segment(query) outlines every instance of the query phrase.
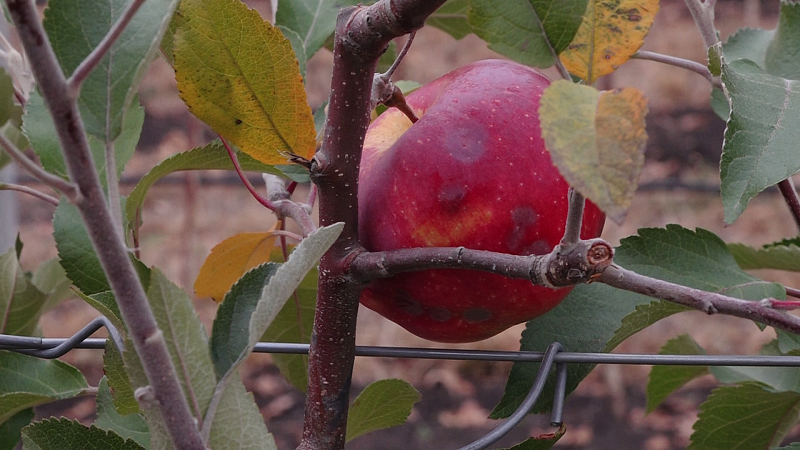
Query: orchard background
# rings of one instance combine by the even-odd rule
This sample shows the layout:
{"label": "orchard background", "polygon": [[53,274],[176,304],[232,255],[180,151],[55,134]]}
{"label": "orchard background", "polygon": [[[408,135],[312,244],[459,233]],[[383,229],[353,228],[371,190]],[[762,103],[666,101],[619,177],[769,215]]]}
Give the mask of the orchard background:
{"label": "orchard background", "polygon": [[[358,358],[354,370],[354,395],[369,382],[390,377],[406,379],[423,394],[406,425],[357,438],[352,448],[448,448],[481,436],[495,424],[486,418],[500,397],[511,363],[498,363]],[[232,173],[206,171],[174,175],[151,190],[145,203],[141,248],[144,262],[158,267],[189,293],[204,258],[215,244],[239,232],[266,230],[273,218],[238,182],[226,184]],[[708,102],[711,86],[695,73],[649,61],[632,61],[600,81],[599,89],[628,86],[641,89],[649,100],[647,161],[639,185],[670,181],[716,184],[724,122],[713,114]],[[687,446],[699,405],[717,383],[709,374],[692,382],[646,416],[644,394],[649,367],[600,365],[567,400],[565,423],[569,431],[556,445],[566,448],[618,448],[623,441],[631,448],[663,449]],[[725,227],[719,193],[659,189],[637,193],[623,226],[607,221],[603,237],[614,245],[640,227],[660,227],[673,223],[710,230],[725,240],[758,246],[796,235],[796,226],[777,192],[759,194],[733,226]],[[179,98],[172,69],[160,58],[151,65],[139,93],[146,112],[144,130],[135,155],[122,178],[137,179],[169,155],[209,142],[216,135],[190,115]],[[690,311],[661,321],[618,346],[617,352],[657,353],[666,340],[687,332],[710,353],[755,354],[775,333],[759,331],[750,321]],[[261,411],[281,450],[297,447],[302,431],[303,395],[286,383],[265,354],[251,357],[242,370],[245,386],[254,393]],[[438,29],[427,26],[418,32],[414,44],[393,78],[425,83],[474,60],[499,57],[473,34],[458,41]],[[664,0],[643,48],[705,63],[702,40],[683,0]],[[28,196],[19,194],[23,267],[30,270],[56,255],[52,232],[52,206]],[[718,1],[715,20],[723,40],[742,25],[772,29],[777,21],[778,1]],[[359,313],[358,345],[442,346],[418,338],[362,307]],[[80,300],[73,298],[46,314],[41,323],[45,337],[68,337],[99,313]],[[333,55],[324,49],[308,62],[306,89],[313,110],[328,97]],[[90,424],[94,417],[94,400],[80,397],[39,407],[39,415],[64,415]],[[77,366],[95,386],[102,375],[102,352],[76,349],[61,359]],[[488,340],[454,347],[517,350],[522,324]],[[498,444],[510,444],[550,430],[547,417],[532,417]],[[800,276],[786,272],[759,271],[756,275],[792,286],[800,286]],[[218,305],[208,299],[195,299],[195,306],[205,324],[210,327]],[[244,2],[269,18],[269,0]],[[800,431],[797,427],[788,437],[797,441]],[[42,187],[24,176],[24,184]],[[123,195],[133,187],[123,185]]]}

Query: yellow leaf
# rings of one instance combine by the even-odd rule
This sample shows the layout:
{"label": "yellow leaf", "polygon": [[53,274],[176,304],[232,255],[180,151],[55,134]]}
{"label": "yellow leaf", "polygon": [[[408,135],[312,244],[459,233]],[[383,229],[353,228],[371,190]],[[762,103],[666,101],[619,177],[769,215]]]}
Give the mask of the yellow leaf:
{"label": "yellow leaf", "polygon": [[640,91],[630,88],[601,92],[590,86],[579,85],[559,79],[545,90],[540,101],[539,113],[543,139],[554,163],[569,184],[594,203],[614,221],[620,224],[624,219],[636,189],[644,160],[644,151],[647,138],[644,120],[648,110],[646,99]]}
{"label": "yellow leaf", "polygon": [[276,238],[272,230],[267,232],[253,233],[242,233],[226,239],[214,247],[202,266],[194,285],[195,294],[199,297],[212,297],[215,301],[220,302],[236,281],[249,270],[261,264],[270,260],[270,255],[274,248]]}
{"label": "yellow leaf", "polygon": [[277,28],[264,21],[256,11],[250,9],[239,0],[182,0],[180,7],[181,20],[177,21],[174,52],[174,63],[180,96],[193,114],[208,124],[223,137],[237,145],[243,152],[266,164],[279,164],[287,162],[283,152],[290,152],[309,159],[313,156],[316,136],[313,120],[297,62],[290,43]]}
{"label": "yellow leaf", "polygon": [[658,0],[590,0],[583,17],[583,21],[575,37],[566,50],[561,53],[560,58],[569,72],[583,79],[589,84],[593,84],[598,77],[611,73],[624,63],[641,47],[659,9]]}

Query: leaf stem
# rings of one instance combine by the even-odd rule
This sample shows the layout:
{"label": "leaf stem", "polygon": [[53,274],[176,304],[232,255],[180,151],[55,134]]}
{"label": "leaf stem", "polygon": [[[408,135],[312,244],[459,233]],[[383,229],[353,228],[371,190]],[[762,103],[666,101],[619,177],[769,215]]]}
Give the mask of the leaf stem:
{"label": "leaf stem", "polygon": [[793,287],[784,286],[787,296],[795,297],[796,298],[800,298],[800,289],[792,288]]}
{"label": "leaf stem", "polygon": [[789,315],[770,307],[762,302],[742,300],[717,293],[700,290],[641,275],[612,263],[596,281],[625,290],[676,303],[711,314],[725,314],[753,320],[795,334],[800,334],[800,317]]}
{"label": "leaf stem", "polygon": [[708,82],[713,84],[713,76],[705,65],[696,62],[691,60],[681,58],[654,52],[640,50],[632,55],[633,59],[648,60],[658,62],[689,70],[703,76]]}
{"label": "leaf stem", "polygon": [[390,79],[402,60],[403,60],[410,48],[411,44],[412,44],[416,34],[416,31],[409,34],[407,39],[403,47],[394,61],[390,67],[384,75]]}
{"label": "leaf stem", "polygon": [[26,186],[16,184],[6,183],[0,183],[0,190],[7,190],[20,192],[28,194],[38,198],[47,202],[55,206],[58,206],[59,201],[57,198],[44,193]]}
{"label": "leaf stem", "polygon": [[236,155],[234,151],[225,139],[218,135],[226,150],[227,151],[236,171],[242,182],[253,197],[261,204],[275,213],[277,208],[273,202],[259,193],[250,182],[244,173]]}
{"label": "leaf stem", "polygon": [[0,133],[0,144],[10,157],[34,177],[50,187],[66,196],[72,203],[79,203],[82,197],[77,185],[46,171],[36,164],[23,154],[4,134]]}
{"label": "leaf stem", "polygon": [[70,93],[73,98],[77,98],[79,94],[82,84],[91,72],[100,62],[116,41],[130,22],[138,10],[145,0],[133,0],[128,5],[121,15],[98,45],[77,67],[67,81],[68,88]]}
{"label": "leaf stem", "polygon": [[194,449],[205,447],[186,401],[162,333],[158,328],[143,288],[124,243],[118,233],[108,232],[115,227],[108,210],[98,176],[94,168],[84,126],[80,116],[76,99],[71,91],[41,23],[35,3],[29,0],[5,0],[10,12],[43,97],[53,119],[70,178],[76,183],[82,198],[76,202],[89,236],[111,286],[130,337],[139,356],[156,404],[164,420],[164,425],[175,447],[181,449]]}
{"label": "leaf stem", "polygon": [[785,200],[795,222],[800,230],[800,198],[790,177],[779,182],[778,185],[779,189]]}

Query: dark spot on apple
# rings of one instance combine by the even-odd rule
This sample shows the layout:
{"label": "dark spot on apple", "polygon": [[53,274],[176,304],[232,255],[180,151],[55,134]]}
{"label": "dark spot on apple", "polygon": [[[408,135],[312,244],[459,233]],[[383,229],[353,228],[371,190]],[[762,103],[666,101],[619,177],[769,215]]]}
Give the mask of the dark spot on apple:
{"label": "dark spot on apple", "polygon": [[410,315],[416,317],[423,315],[425,311],[423,306],[405,290],[398,290],[393,299],[395,308],[405,312]]}
{"label": "dark spot on apple", "polygon": [[515,253],[519,253],[524,243],[527,234],[530,227],[534,226],[538,220],[538,215],[532,207],[525,205],[521,205],[514,208],[511,213],[514,228],[510,232],[508,240],[508,245],[510,250]]}
{"label": "dark spot on apple", "polygon": [[431,307],[428,311],[429,316],[434,320],[441,322],[445,322],[451,319],[452,315],[451,311],[445,308],[437,307]]}
{"label": "dark spot on apple", "polygon": [[535,241],[529,245],[524,248],[520,253],[524,255],[543,255],[548,253],[552,250],[552,246],[545,240],[541,239]]}
{"label": "dark spot on apple", "polygon": [[447,135],[442,137],[442,142],[445,146],[445,150],[457,161],[465,163],[474,163],[478,161],[484,153],[488,138],[487,134],[482,125],[467,127],[457,127],[447,133]]}
{"label": "dark spot on apple", "polygon": [[492,317],[492,312],[485,308],[473,308],[464,311],[462,315],[464,321],[471,323],[476,323],[488,320]]}
{"label": "dark spot on apple", "polygon": [[438,198],[439,203],[442,210],[452,215],[456,214],[460,211],[463,201],[466,196],[466,191],[464,187],[460,185],[450,185],[442,187],[439,193]]}
{"label": "dark spot on apple", "polygon": [[240,119],[236,119],[235,122],[236,125],[239,125],[243,123],[244,122]]}

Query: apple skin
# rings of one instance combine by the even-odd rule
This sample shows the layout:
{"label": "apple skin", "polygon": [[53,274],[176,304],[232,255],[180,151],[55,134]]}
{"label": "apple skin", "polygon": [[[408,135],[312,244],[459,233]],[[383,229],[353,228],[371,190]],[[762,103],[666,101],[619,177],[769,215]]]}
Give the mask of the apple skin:
{"label": "apple skin", "polygon": [[[543,142],[537,113],[542,92],[549,84],[549,79],[535,70],[511,61],[484,60],[459,68],[409,94],[406,100],[421,119],[414,124],[396,108],[388,109],[371,124],[365,138],[359,181],[359,238],[369,252],[416,247],[455,246],[520,255],[548,254],[562,238],[568,206],[568,185],[553,165]],[[570,288],[551,289],[496,274],[462,269],[438,269],[401,274],[369,283],[360,297],[361,303],[420,337],[439,342],[470,342],[488,338],[514,325],[546,313],[567,296]],[[594,205],[587,201],[581,234],[584,239],[600,235],[606,216]]]}

